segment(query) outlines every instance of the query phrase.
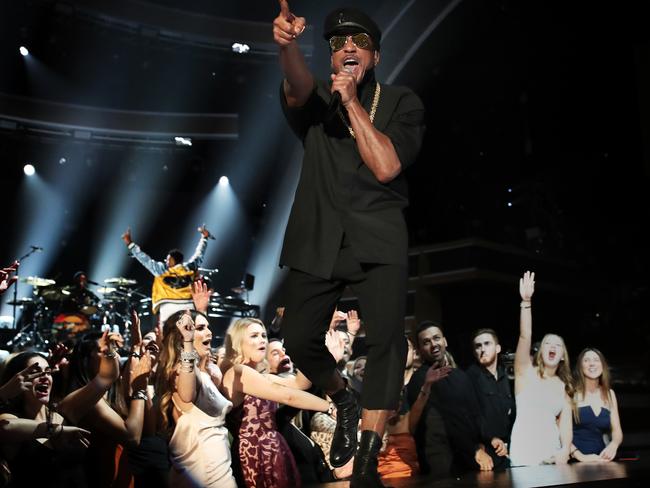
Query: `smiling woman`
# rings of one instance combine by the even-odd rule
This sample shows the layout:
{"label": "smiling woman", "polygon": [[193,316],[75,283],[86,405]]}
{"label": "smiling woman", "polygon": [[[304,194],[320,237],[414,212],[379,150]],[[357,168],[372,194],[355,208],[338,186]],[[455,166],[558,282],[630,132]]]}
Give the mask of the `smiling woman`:
{"label": "smiling woman", "polygon": [[45,486],[64,487],[87,486],[82,462],[84,458],[82,453],[89,445],[89,431],[70,425],[85,415],[98,402],[105,391],[117,378],[119,371],[116,356],[104,358],[99,372],[91,382],[69,394],[59,402],[55,411],[51,396],[53,380],[52,369],[43,355],[33,352],[23,352],[10,359],[6,366],[0,381],[0,455],[7,463],[3,475],[9,473],[12,486]]}
{"label": "smiling woman", "polygon": [[[578,357],[574,375],[576,387],[573,433],[573,442],[571,450],[571,457],[582,462],[604,462],[611,461],[616,457],[617,451],[623,440],[623,435],[619,416],[618,405],[615,393],[610,387],[610,377],[606,359],[598,349],[592,348],[585,348]],[[609,443],[605,443],[605,436],[609,436]]]}
{"label": "smiling woman", "polygon": [[328,411],[329,402],[300,390],[309,388],[312,384],[299,372],[295,378],[283,378],[273,375],[263,375],[257,371],[265,365],[268,342],[265,326],[257,319],[247,318],[235,321],[227,330],[225,343],[226,353],[222,390],[232,401],[235,406],[228,416],[229,428],[235,439],[232,446],[235,475],[243,486],[264,486],[270,488],[298,487],[302,484],[295,460],[284,437],[278,432],[275,415],[280,403],[311,410]]}

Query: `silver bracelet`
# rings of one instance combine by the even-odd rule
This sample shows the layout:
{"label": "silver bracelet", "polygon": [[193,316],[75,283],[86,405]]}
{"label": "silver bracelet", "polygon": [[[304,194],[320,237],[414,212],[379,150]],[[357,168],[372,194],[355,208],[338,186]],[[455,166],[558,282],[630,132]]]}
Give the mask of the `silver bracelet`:
{"label": "silver bracelet", "polygon": [[132,394],[130,399],[133,400],[145,400],[145,402],[148,398],[145,390],[137,390]]}
{"label": "silver bracelet", "polygon": [[181,351],[180,357],[182,362],[189,362],[193,363],[195,361],[199,359],[198,353],[194,350],[192,351]]}
{"label": "silver bracelet", "polygon": [[182,364],[181,362],[180,371],[183,372],[188,373],[192,373],[194,370],[194,363],[192,362],[187,363],[183,362]]}

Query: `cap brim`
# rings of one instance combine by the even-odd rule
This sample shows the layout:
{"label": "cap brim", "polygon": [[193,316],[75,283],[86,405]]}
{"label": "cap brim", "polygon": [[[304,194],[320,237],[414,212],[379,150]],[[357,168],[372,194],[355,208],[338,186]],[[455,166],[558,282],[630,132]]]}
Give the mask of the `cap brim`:
{"label": "cap brim", "polygon": [[371,35],[367,28],[360,24],[352,22],[344,22],[346,23],[337,24],[335,28],[330,30],[324,34],[328,41],[332,35],[341,34],[349,34],[363,32]]}

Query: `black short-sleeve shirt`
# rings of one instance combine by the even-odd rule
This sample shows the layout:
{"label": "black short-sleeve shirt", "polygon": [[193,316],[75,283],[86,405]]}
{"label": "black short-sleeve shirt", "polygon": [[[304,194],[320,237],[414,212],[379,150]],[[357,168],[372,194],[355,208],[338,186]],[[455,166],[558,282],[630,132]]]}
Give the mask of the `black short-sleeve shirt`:
{"label": "black short-sleeve shirt", "polygon": [[[303,142],[304,154],[301,173],[285,235],[280,264],[329,280],[344,234],[346,234],[358,261],[368,263],[406,264],[408,241],[402,210],[408,205],[408,190],[403,172],[387,184],[380,183],[362,160],[356,144],[339,116],[327,118],[327,110],[330,99],[330,83],[318,79],[310,97],[302,107],[288,108],[282,85],[280,89],[280,99],[285,116],[292,129]],[[424,108],[419,98],[410,89],[382,84],[374,126],[391,139],[403,169],[414,162],[420,149],[424,132]],[[374,76],[371,72],[359,87],[359,99],[366,111],[370,112],[376,87]]]}

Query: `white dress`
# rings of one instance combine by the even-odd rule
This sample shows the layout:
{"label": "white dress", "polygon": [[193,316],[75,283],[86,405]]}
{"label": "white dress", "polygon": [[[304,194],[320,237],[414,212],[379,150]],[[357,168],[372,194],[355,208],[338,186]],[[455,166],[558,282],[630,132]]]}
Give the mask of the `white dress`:
{"label": "white dress", "polygon": [[529,368],[526,374],[526,383],[523,391],[516,395],[516,418],[511,435],[510,456],[511,466],[539,465],[556,454],[561,446],[559,428],[556,419],[562,410],[565,402],[565,396],[564,383],[556,380],[540,378],[537,372],[537,368]]}
{"label": "white dress", "polygon": [[[199,371],[200,386],[195,402],[188,411],[183,412],[178,420],[169,444],[172,467],[169,486],[192,487],[237,488],[232,472],[230,444],[224,418],[232,407],[232,403],[221,394],[207,373]],[[177,410],[181,410],[175,403]]]}

